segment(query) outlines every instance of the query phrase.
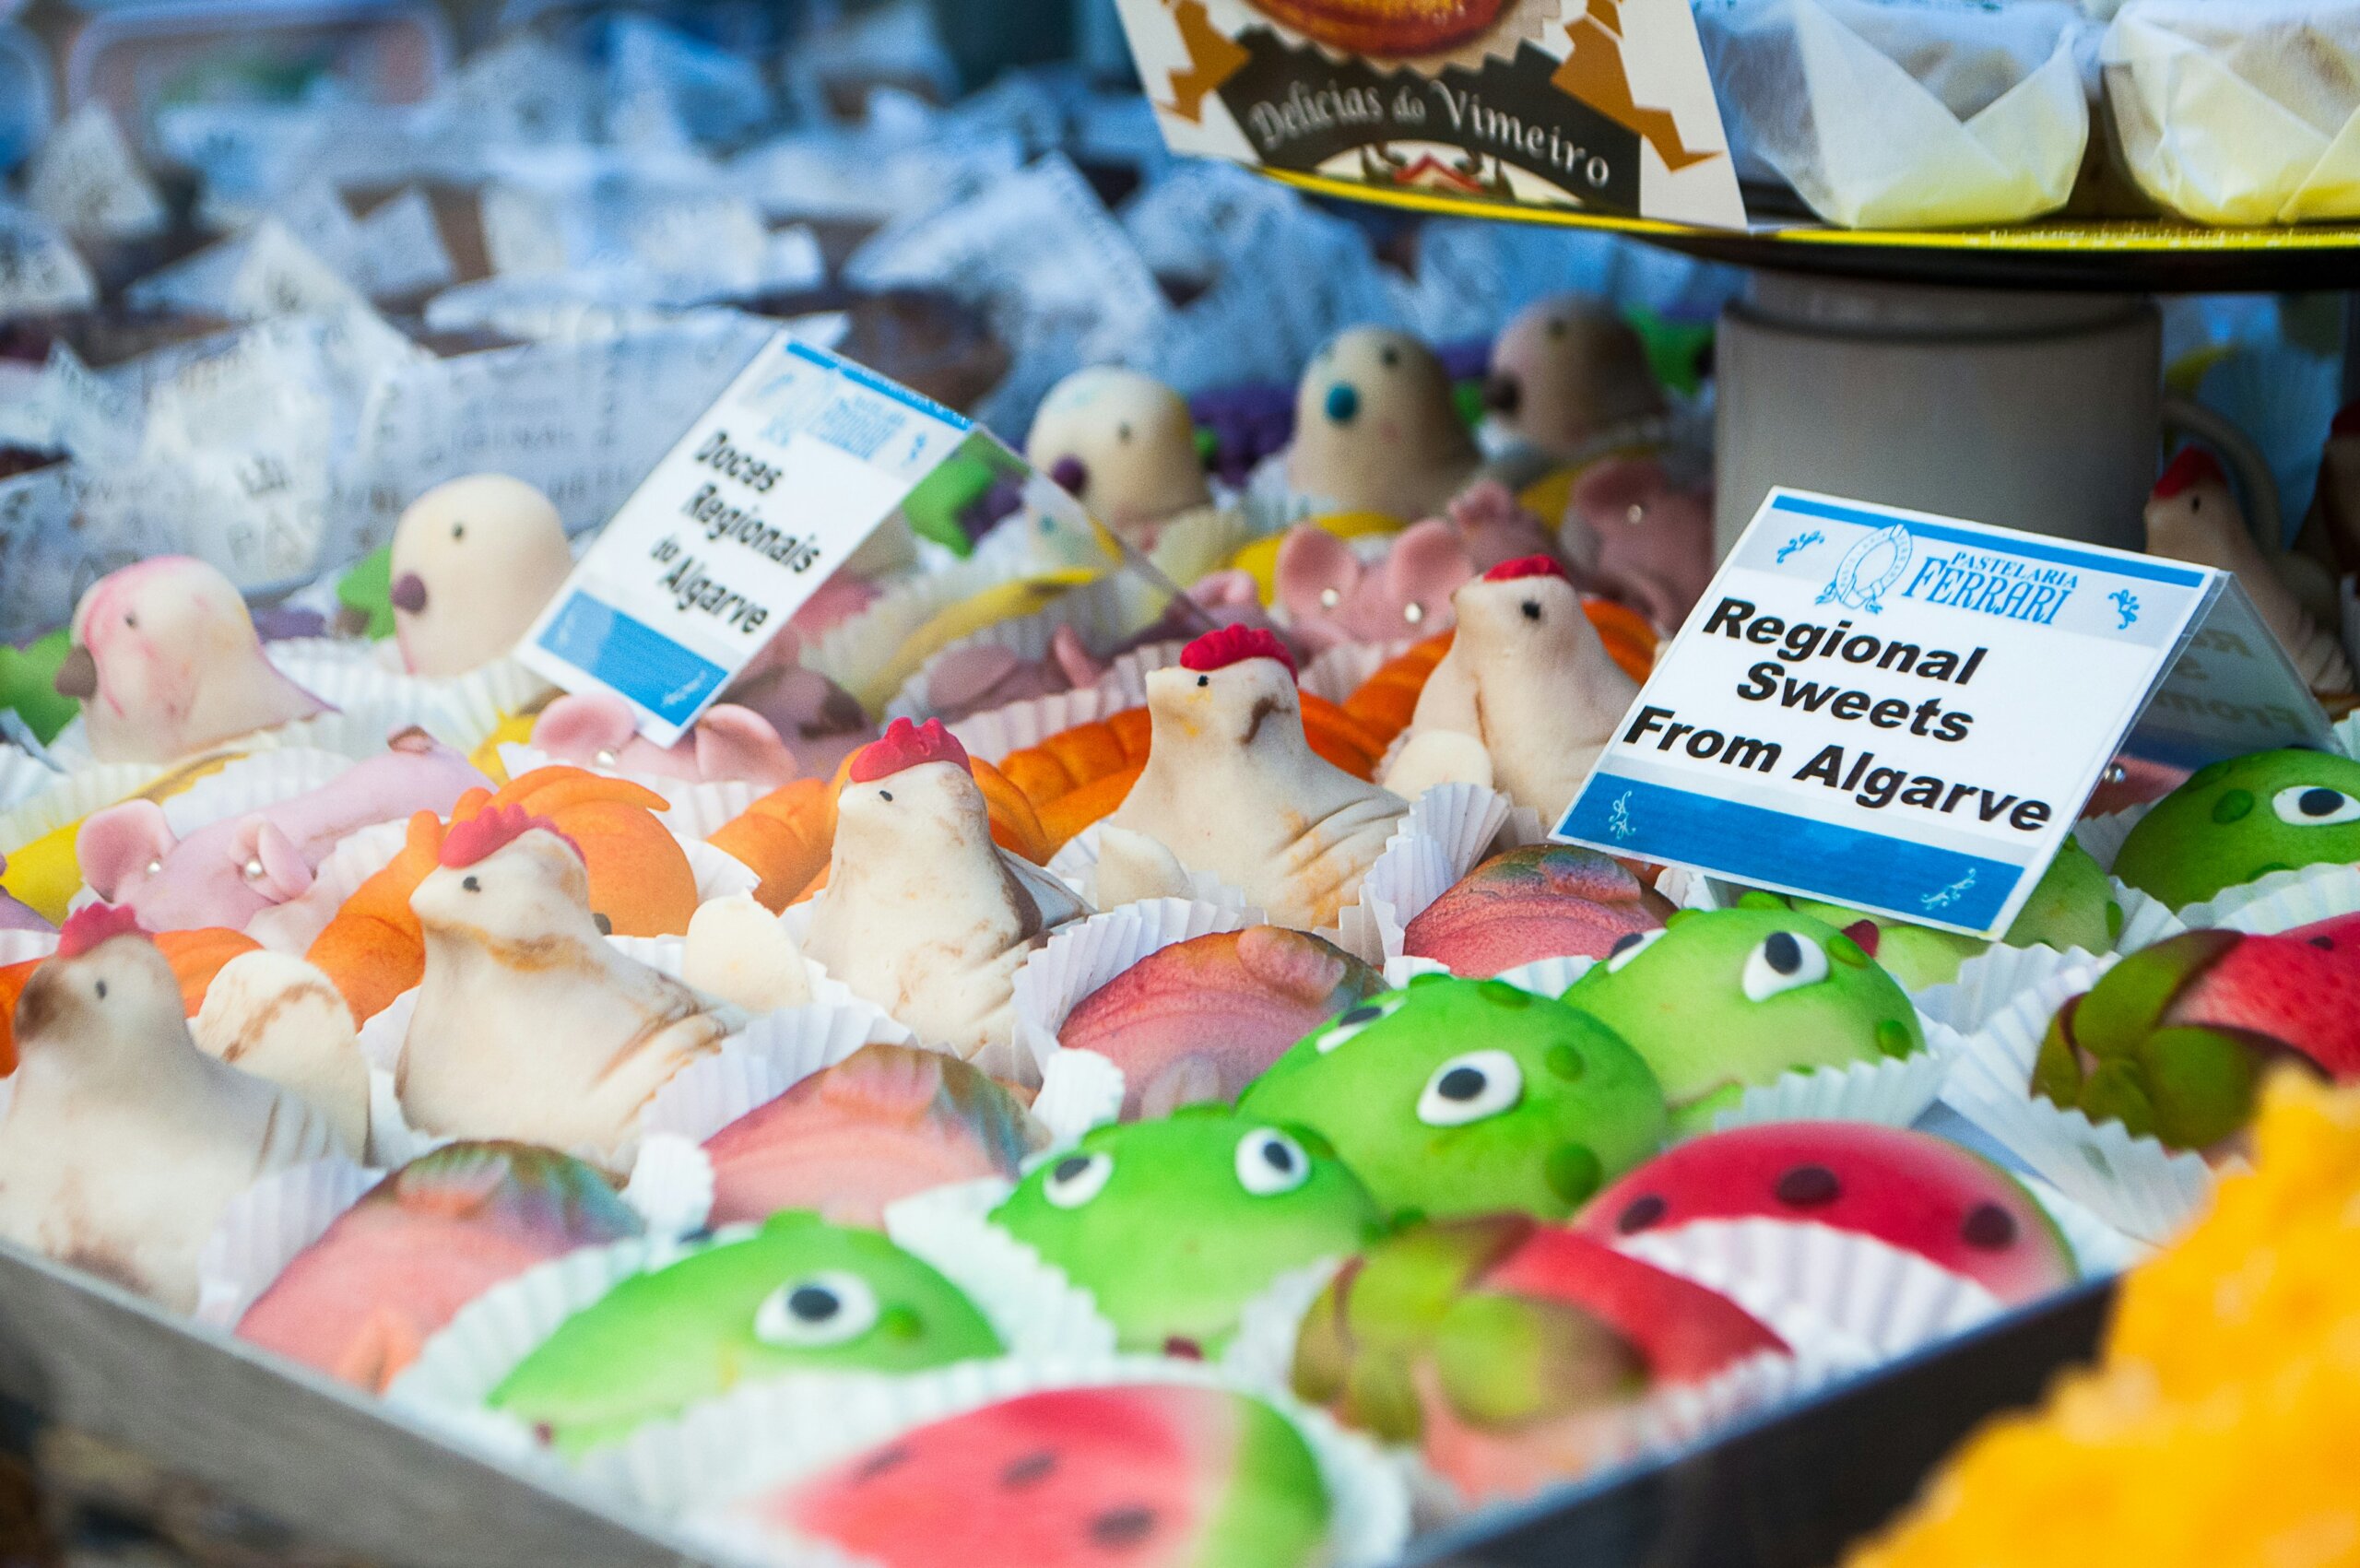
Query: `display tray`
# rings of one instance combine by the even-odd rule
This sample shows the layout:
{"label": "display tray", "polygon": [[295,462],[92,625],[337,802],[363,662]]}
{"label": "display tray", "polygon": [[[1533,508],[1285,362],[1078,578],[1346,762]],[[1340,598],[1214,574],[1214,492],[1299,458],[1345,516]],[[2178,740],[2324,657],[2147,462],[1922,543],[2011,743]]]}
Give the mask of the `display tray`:
{"label": "display tray", "polygon": [[2360,224],[2327,224],[2219,230],[2165,219],[2050,219],[1994,229],[1849,230],[1806,220],[1769,219],[1740,231],[1597,213],[1553,210],[1449,197],[1279,171],[1259,171],[1316,195],[1447,216],[1496,219],[1624,234],[1725,264],[1871,280],[1983,288],[2177,292],[2269,291],[2360,288]]}
{"label": "display tray", "polygon": [[[0,1396],[52,1421],[120,1444],[313,1540],[395,1568],[646,1568],[701,1560],[639,1514],[454,1449],[373,1399],[22,1250],[0,1243]],[[1420,1568],[1820,1568],[1907,1499],[1933,1462],[1987,1413],[2034,1401],[2059,1367],[2092,1355],[2112,1288],[2095,1283],[1744,1426],[1673,1460],[1635,1464],[1469,1520],[1416,1543],[1407,1561]]]}

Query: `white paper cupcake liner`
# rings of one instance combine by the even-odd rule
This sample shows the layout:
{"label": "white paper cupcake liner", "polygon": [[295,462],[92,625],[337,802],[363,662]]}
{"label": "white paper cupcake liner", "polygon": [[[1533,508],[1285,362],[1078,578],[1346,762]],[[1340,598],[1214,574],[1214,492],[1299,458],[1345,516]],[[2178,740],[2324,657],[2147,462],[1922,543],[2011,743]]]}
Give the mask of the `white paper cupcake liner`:
{"label": "white paper cupcake liner", "polygon": [[183,839],[207,825],[250,813],[267,811],[270,808],[325,787],[359,764],[339,752],[306,748],[289,748],[258,753],[237,760],[160,803],[168,824],[175,835]]}
{"label": "white paper cupcake liner", "polygon": [[1998,1298],[1978,1283],[1881,1241],[1813,1223],[1759,1219],[1693,1221],[1667,1230],[1645,1232],[1616,1241],[1619,1249],[1727,1296],[1786,1339],[1800,1357],[1847,1370],[1862,1370],[1976,1326],[2005,1310]]}
{"label": "white paper cupcake liner", "polygon": [[18,746],[0,742],[0,812],[9,811],[59,784],[65,777],[58,770]]}
{"label": "white paper cupcake liner", "polygon": [[2142,803],[2116,811],[2080,819],[2073,826],[2072,835],[2101,867],[2111,874],[2116,857],[2131,830],[2153,808],[2154,803]]}
{"label": "white paper cupcake liner", "polygon": [[1433,973],[1447,974],[1451,973],[1446,965],[1435,960],[1404,955],[1386,958],[1381,972],[1388,987],[1396,989],[1405,987],[1410,980],[1421,974]]}
{"label": "white paper cupcake liner", "polygon": [[284,1168],[258,1180],[228,1206],[198,1256],[199,1296],[196,1319],[230,1330],[300,1253],[310,1246],[386,1173],[339,1156]]}
{"label": "white paper cupcake liner", "polygon": [[1950,1055],[1929,1034],[1927,1049],[1907,1057],[1786,1072],[1771,1083],[1747,1087],[1737,1105],[1714,1115],[1713,1130],[1797,1121],[1846,1121],[1907,1128],[1939,1096],[1950,1072]]}
{"label": "white paper cupcake liner", "polygon": [[998,1178],[984,1178],[913,1195],[887,1207],[885,1232],[897,1245],[926,1262],[956,1284],[991,1322],[1012,1355],[1114,1354],[1116,1331],[1097,1309],[1093,1297],[985,1218],[1012,1189]]}
{"label": "white paper cupcake liner", "polygon": [[1302,689],[1339,706],[1370,679],[1380,667],[1415,644],[1406,640],[1376,644],[1355,643],[1339,643],[1319,652],[1304,670],[1299,683]]}
{"label": "white paper cupcake liner", "polygon": [[265,644],[266,653],[275,666],[318,698],[341,710],[411,710],[432,714],[427,728],[464,753],[472,751],[490,736],[504,717],[527,711],[555,689],[549,683],[512,658],[504,658],[462,676],[445,678],[422,678],[378,662],[377,644],[330,639],[298,639]]}
{"label": "white paper cupcake liner", "polygon": [[1218,1362],[1245,1386],[1292,1395],[1292,1366],[1303,1321],[1348,1259],[1339,1257],[1319,1260],[1283,1274],[1245,1303],[1239,1313],[1237,1328]]}
{"label": "white paper cupcake liner", "polygon": [[[2342,594],[2343,640],[2348,658],[2358,656],[2354,650],[2360,647],[2360,598],[2354,597],[2353,578],[2346,577],[2340,585]],[[2355,710],[2335,722],[2330,730],[2333,742],[2344,757],[2360,757],[2360,710]]]}
{"label": "white paper cupcake liner", "polygon": [[1337,927],[1316,933],[1375,966],[1400,952],[1405,925],[1469,872],[1486,854],[1511,809],[1505,796],[1468,784],[1446,784],[1426,790],[1415,800],[1363,879],[1355,902],[1340,912]]}
{"label": "white paper cupcake liner", "polygon": [[2201,1154],[2172,1151],[2154,1138],[2134,1137],[2118,1122],[2094,1123],[2081,1111],[2061,1108],[2030,1091],[2030,1075],[2049,1020],[2066,999],[2089,989],[2115,961],[2103,958],[2085,967],[2071,967],[2015,998],[1964,1040],[1943,1093],[1944,1102],[2042,1177],[2110,1225],[2144,1243],[2166,1242],[2207,1200],[2214,1174]]}
{"label": "white paper cupcake liner", "polygon": [[[1100,823],[1092,823],[1058,849],[1045,867],[1090,907],[1103,912],[1121,905],[1109,905],[1098,895],[1097,881]],[[1242,912],[1254,908],[1245,893],[1208,872],[1187,872],[1186,877],[1190,900]]]}
{"label": "white paper cupcake liner", "polygon": [[170,770],[148,762],[120,764],[88,764],[69,773],[53,773],[48,786],[0,814],[0,855],[11,855],[49,833],[125,799],[154,783]]}
{"label": "white paper cupcake liner", "polygon": [[1260,912],[1203,902],[1167,898],[1138,901],[1063,927],[1027,958],[1013,980],[1017,1046],[1044,1070],[1062,1046],[1057,1033],[1076,1006],[1133,966],[1161,949],[1210,934],[1239,931],[1264,922]]}
{"label": "white paper cupcake liner", "polygon": [[1956,982],[1922,988],[1912,996],[1920,1013],[1963,1036],[1973,1034],[2018,996],[2048,984],[2066,971],[2090,971],[2101,958],[2076,948],[2061,951],[2044,946],[2026,948],[1995,946],[1962,962]]}
{"label": "white paper cupcake liner", "polygon": [[1321,1562],[1332,1568],[1370,1568],[1395,1560],[1408,1540],[1410,1505],[1398,1471],[1369,1443],[1284,1394],[1245,1387],[1220,1366],[1149,1357],[1070,1355],[1052,1359],[979,1361],[894,1381],[808,1375],[763,1386],[759,1397],[714,1401],[588,1460],[584,1471],[595,1481],[683,1521],[696,1539],[729,1554],[778,1562],[779,1552],[797,1547],[726,1513],[726,1503],[819,1469],[917,1427],[1028,1394],[1064,1388],[1144,1383],[1219,1388],[1258,1397],[1291,1421],[1309,1446],[1328,1492],[1331,1538]]}
{"label": "white paper cupcake liner", "polygon": [[2157,1248],[2131,1238],[2038,1177],[2018,1173],[2017,1179],[2056,1223],[2083,1279],[2090,1279],[2118,1275],[2154,1254]]}
{"label": "white paper cupcake liner", "polygon": [[1599,961],[1589,957],[1574,956],[1541,959],[1504,971],[1495,977],[1526,991],[1552,998],[1561,998],[1564,993]]}
{"label": "white paper cupcake liner", "polygon": [[2274,935],[2360,911],[2360,867],[2341,863],[2326,863],[2273,873],[2223,892],[2208,901],[2185,906],[2178,916],[2188,928],[2222,927],[2256,935]]}
{"label": "white paper cupcake liner", "polygon": [[[249,753],[285,749],[311,749],[339,753],[356,761],[366,760],[386,751],[388,737],[412,727],[420,728],[464,754],[473,749],[435,702],[420,699],[334,711],[225,740],[199,752],[228,749]],[[75,773],[95,766],[78,718],[58,736],[51,749],[53,760]],[[159,765],[136,764],[150,768],[150,777],[190,759]]]}
{"label": "white paper cupcake liner", "polygon": [[1081,725],[1102,722],[1118,712],[1142,705],[1144,698],[1092,686],[1017,701],[953,721],[947,726],[971,755],[996,765],[1014,752],[1040,745],[1050,737]]}
{"label": "white paper cupcake liner", "polygon": [[45,959],[54,952],[59,937],[55,931],[7,929],[0,931],[0,968],[39,958]]}
{"label": "white paper cupcake liner", "polygon": [[1041,1068],[1042,1082],[1032,1107],[1033,1115],[1050,1132],[1052,1151],[1070,1147],[1094,1127],[1117,1122],[1127,1090],[1123,1070],[1110,1059],[1092,1050],[1060,1050],[1054,1052]]}
{"label": "white paper cupcake liner", "polygon": [[302,895],[258,913],[248,924],[244,932],[269,949],[301,957],[362,883],[390,864],[407,843],[407,824],[406,819],[365,827],[341,840],[314,870],[313,884]]}

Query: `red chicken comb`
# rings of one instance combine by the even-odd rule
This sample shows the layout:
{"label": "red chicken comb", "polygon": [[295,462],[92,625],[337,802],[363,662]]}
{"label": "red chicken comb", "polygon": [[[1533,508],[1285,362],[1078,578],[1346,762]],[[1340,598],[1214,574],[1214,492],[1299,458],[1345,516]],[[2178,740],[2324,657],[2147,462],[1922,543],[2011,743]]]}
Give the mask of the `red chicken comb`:
{"label": "red chicken comb", "polygon": [[474,866],[531,830],[541,829],[559,838],[587,865],[579,844],[547,819],[531,814],[520,805],[487,807],[473,817],[453,823],[442,842],[438,857],[441,867],[456,868]]}
{"label": "red chicken comb", "polygon": [[1502,561],[1482,573],[1484,581],[1505,581],[1551,575],[1570,582],[1569,575],[1559,562],[1545,554],[1534,554]]}
{"label": "red chicken comb", "polygon": [[2168,499],[2177,495],[2197,484],[2207,480],[2226,484],[2226,475],[2218,460],[2210,452],[2192,446],[2183,450],[2167,467],[2156,482],[2152,492],[2154,499]]}
{"label": "red chicken comb", "polygon": [[1255,658],[1272,658],[1285,666],[1292,678],[1297,672],[1296,662],[1282,642],[1269,630],[1233,624],[1203,633],[1186,644],[1180,656],[1181,667],[1199,673],[1215,670]]}
{"label": "red chicken comb", "polygon": [[869,783],[928,762],[951,762],[972,772],[970,759],[962,743],[950,734],[939,719],[929,719],[921,726],[905,717],[893,720],[881,737],[854,754],[847,777],[854,783]]}
{"label": "red chicken comb", "polygon": [[149,935],[141,926],[136,911],[130,905],[93,902],[71,914],[61,929],[54,956],[61,959],[74,959],[113,937],[130,935],[149,940]]}

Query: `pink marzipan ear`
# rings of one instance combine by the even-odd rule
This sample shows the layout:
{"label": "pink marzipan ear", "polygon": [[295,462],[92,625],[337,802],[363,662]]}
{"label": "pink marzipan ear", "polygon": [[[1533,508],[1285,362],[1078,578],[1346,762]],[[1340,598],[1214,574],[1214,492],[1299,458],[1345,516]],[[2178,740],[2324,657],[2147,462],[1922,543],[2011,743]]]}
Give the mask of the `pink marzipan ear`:
{"label": "pink marzipan ear", "polygon": [[134,877],[145,874],[147,867],[167,856],[178,843],[159,805],[150,800],[132,799],[97,812],[85,819],[76,837],[76,855],[86,883],[100,899],[112,902]]}
{"label": "pink marzipan ear", "polygon": [[1476,574],[1476,568],[1456,528],[1443,520],[1430,519],[1413,525],[1396,538],[1384,564],[1388,598],[1398,607],[1416,601],[1431,608],[1446,604],[1456,589]]}
{"label": "pink marzipan ear", "polygon": [[1325,592],[1333,589],[1338,594],[1338,606],[1352,599],[1365,571],[1346,542],[1313,524],[1300,524],[1290,529],[1280,544],[1275,568],[1277,596],[1297,623],[1333,617],[1337,610],[1322,602]]}
{"label": "pink marzipan ear", "polygon": [[628,701],[603,690],[561,696],[551,701],[537,720],[531,735],[532,745],[571,762],[588,762],[601,751],[616,751],[630,741],[636,730],[636,715]]}
{"label": "pink marzipan ear", "polygon": [[1575,483],[1568,508],[1602,534],[1625,522],[1630,505],[1642,504],[1670,487],[1667,475],[1658,464],[1647,458],[1612,458],[1592,465]]}
{"label": "pink marzipan ear", "polygon": [[796,757],[766,719],[752,710],[732,704],[717,704],[703,713],[694,731],[694,749],[700,771],[705,780],[744,780],[770,788],[781,787],[800,776]]}
{"label": "pink marzipan ear", "polygon": [[230,838],[230,857],[253,890],[272,902],[283,902],[301,896],[313,882],[313,871],[297,846],[282,829],[257,814],[240,820]]}
{"label": "pink marzipan ear", "polygon": [[1093,656],[1070,625],[1059,625],[1052,634],[1049,654],[1071,685],[1078,689],[1092,686],[1104,675],[1107,666]]}

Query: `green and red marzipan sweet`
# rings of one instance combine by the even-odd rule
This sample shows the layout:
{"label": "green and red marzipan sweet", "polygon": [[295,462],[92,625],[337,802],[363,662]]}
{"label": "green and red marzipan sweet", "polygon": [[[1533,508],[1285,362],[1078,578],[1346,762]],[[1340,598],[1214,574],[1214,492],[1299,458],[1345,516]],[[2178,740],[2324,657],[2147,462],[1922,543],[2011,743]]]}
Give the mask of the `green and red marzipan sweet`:
{"label": "green and red marzipan sweet", "polygon": [[2123,958],[2088,992],[2066,1001],[2052,1020],[2034,1066],[2031,1085],[2034,1093],[2178,1149],[2209,1149],[2241,1132],[2252,1115],[2260,1079],[2272,1061],[2301,1062],[2337,1080],[2360,1077],[2360,914],[2346,914],[2271,937],[2212,928],[2186,932]]}
{"label": "green and red marzipan sweet", "polygon": [[1032,1392],[922,1426],[811,1475],[757,1492],[730,1512],[794,1540],[822,1541],[879,1568],[1309,1568],[1323,1561],[1332,1503],[1314,1455],[1292,1423],[1263,1401],[1224,1389],[1178,1384],[1131,1384]]}

